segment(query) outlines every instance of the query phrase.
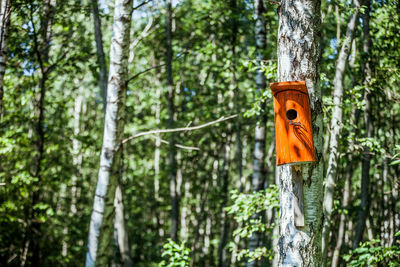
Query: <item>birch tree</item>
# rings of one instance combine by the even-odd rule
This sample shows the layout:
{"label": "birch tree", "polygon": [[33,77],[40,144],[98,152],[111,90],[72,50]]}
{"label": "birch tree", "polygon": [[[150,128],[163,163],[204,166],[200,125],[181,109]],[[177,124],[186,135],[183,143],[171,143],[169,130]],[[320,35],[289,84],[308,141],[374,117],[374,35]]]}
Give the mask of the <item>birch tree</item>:
{"label": "birch tree", "polygon": [[[277,167],[277,174],[280,184],[280,201],[281,211],[280,215],[279,266],[321,266],[321,243],[323,183],[323,176],[322,145],[323,141],[321,92],[319,85],[320,51],[321,19],[320,0],[282,0],[279,10],[278,51],[278,82],[289,81],[306,81],[308,91],[310,98],[314,144],[318,162],[310,164],[297,166],[283,165]],[[304,227],[296,226],[294,219],[294,202],[299,197],[296,188],[303,183],[304,203]]]}
{"label": "birch tree", "polygon": [[130,28],[132,9],[132,0],[116,0],[114,11],[113,32],[110,51],[110,59],[109,78],[107,90],[107,105],[106,109],[102,151],[101,151],[99,172],[98,179],[89,229],[88,248],[86,259],[86,266],[106,266],[112,250],[111,247],[113,232],[114,206],[114,201],[117,183],[120,170],[122,148],[121,143],[123,135],[127,81],[127,72],[128,54],[130,35]]}
{"label": "birch tree", "polygon": [[336,182],[340,140],[340,135],[343,124],[342,120],[343,114],[343,107],[342,107],[344,87],[344,77],[346,66],[350,53],[355,31],[357,26],[360,6],[358,0],[354,0],[355,10],[351,17],[347,27],[346,35],[343,41],[336,64],[336,68],[334,82],[332,119],[330,125],[330,132],[331,132],[329,148],[330,153],[329,157],[327,175],[325,187],[324,202],[324,216],[325,216],[322,234],[322,256],[325,262],[326,261],[329,239],[334,196]]}
{"label": "birch tree", "polygon": [[0,5],[0,119],[1,119],[3,108],[4,82],[4,78],[6,62],[7,47],[8,37],[8,30],[10,23],[11,9],[11,5],[9,0],[1,0]]}
{"label": "birch tree", "polygon": [[[117,184],[114,205],[115,205],[114,236],[117,238],[114,241],[117,245],[120,251],[120,253],[124,262],[125,266],[132,266],[130,252],[129,247],[129,243],[124,216],[123,193],[119,181]],[[100,68],[99,74],[99,78],[100,94],[102,96],[104,111],[105,112],[107,104],[107,82],[108,76],[102,36],[101,21],[98,5],[98,0],[92,0],[93,17],[95,38],[96,44],[96,50],[97,54],[98,64]],[[128,65],[132,63],[129,58]]]}

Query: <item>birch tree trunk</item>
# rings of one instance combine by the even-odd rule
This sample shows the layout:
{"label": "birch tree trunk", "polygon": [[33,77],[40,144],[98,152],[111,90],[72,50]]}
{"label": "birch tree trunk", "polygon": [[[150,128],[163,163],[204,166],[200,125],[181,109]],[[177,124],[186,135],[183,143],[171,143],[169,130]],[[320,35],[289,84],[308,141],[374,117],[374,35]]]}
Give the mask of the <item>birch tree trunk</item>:
{"label": "birch tree trunk", "polygon": [[99,71],[100,76],[99,83],[101,92],[100,92],[103,100],[104,110],[106,109],[107,99],[107,79],[108,81],[107,69],[104,51],[103,46],[102,34],[101,25],[101,20],[99,15],[98,4],[98,0],[92,0],[93,17],[94,27],[95,39],[96,43],[96,47],[98,62],[100,69],[100,73]]}
{"label": "birch tree trunk", "polygon": [[[265,110],[266,105],[264,101],[258,105],[261,106],[255,130],[255,139],[253,157],[253,172],[251,181],[252,185],[252,190],[255,192],[264,189],[264,184],[266,180],[265,163],[265,152],[266,126],[267,118]],[[263,0],[255,0],[255,30],[256,38],[257,60],[257,69],[255,74],[256,92],[257,97],[260,97],[266,88],[266,79],[261,67],[262,67],[262,63],[265,59],[266,39],[266,31],[264,14],[266,10],[264,6]],[[262,233],[254,232],[250,238],[248,246],[250,251],[254,251],[258,247],[262,245]],[[259,265],[259,260],[246,263],[248,267],[254,267]],[[256,220],[262,216],[260,212],[251,217]]]}
{"label": "birch tree trunk", "polygon": [[101,153],[99,173],[90,224],[88,242],[88,249],[86,257],[86,266],[106,266],[111,257],[112,251],[114,208],[114,201],[117,183],[120,170],[121,158],[121,143],[123,135],[127,81],[127,74],[128,52],[130,36],[130,29],[132,9],[132,0],[116,0],[115,3],[114,13],[113,32],[110,51],[110,65],[109,80],[107,88],[107,106],[106,110],[102,149]]}
{"label": "birch tree trunk", "polygon": [[[370,55],[371,41],[369,33],[370,15],[370,0],[367,0],[363,3],[366,8],[362,17],[363,25],[363,51],[366,56],[366,59],[363,63],[364,82],[365,90],[364,96],[365,104],[364,119],[365,123],[366,137],[370,139],[373,135],[373,123],[371,117],[371,88],[370,88],[372,73],[370,61],[371,59]],[[361,202],[358,214],[358,220],[356,228],[356,232],[353,243],[353,248],[357,248],[362,240],[366,221],[368,217],[369,203],[369,183],[370,178],[369,175],[371,156],[369,147],[365,146],[363,152],[361,186]]]}
{"label": "birch tree trunk", "polygon": [[[126,266],[132,266],[129,244],[128,236],[127,234],[124,216],[123,193],[122,194],[121,186],[118,181],[116,190],[115,201],[114,199],[115,212],[114,229],[115,233],[114,236],[116,237],[114,241],[120,252],[120,254],[125,265]],[[99,77],[100,95],[102,96],[104,111],[106,111],[107,101],[107,82],[108,76],[104,50],[103,47],[102,31],[101,26],[101,19],[99,13],[98,4],[98,0],[92,0],[92,5],[94,25],[94,29],[98,62],[100,68]],[[130,64],[133,62],[129,62],[129,66]]]}
{"label": "birch tree trunk", "polygon": [[[347,208],[350,202],[351,192],[351,180],[353,173],[353,168],[355,168],[353,161],[354,144],[352,141],[349,145],[349,154],[348,163],[345,174],[345,183],[343,193],[342,207]],[[340,215],[339,229],[338,231],[337,242],[333,254],[331,267],[335,267],[339,266],[340,252],[344,239],[346,227],[346,215],[343,211]],[[357,117],[355,121],[358,121]]]}
{"label": "birch tree trunk", "polygon": [[[177,186],[176,175],[176,157],[175,138],[175,134],[171,132],[169,143],[169,174],[170,186],[171,208],[171,239],[176,242],[178,241],[179,208],[179,198]],[[168,111],[169,115],[168,128],[173,128],[174,124],[175,109],[174,102],[175,93],[174,91],[172,71],[172,58],[173,54],[172,49],[172,7],[171,0],[167,0],[166,32],[167,38],[167,44],[166,67],[167,72],[168,100]]]}
{"label": "birch tree trunk", "polygon": [[126,230],[123,201],[123,196],[121,186],[118,182],[116,189],[114,202],[115,210],[115,217],[114,226],[117,236],[116,241],[118,245],[121,256],[125,267],[130,267],[134,265],[131,259],[130,250],[129,245],[128,234]]}
{"label": "birch tree trunk", "polygon": [[322,234],[322,258],[326,264],[327,256],[331,223],[331,218],[333,207],[334,194],[336,185],[337,169],[339,155],[340,135],[343,124],[342,120],[343,114],[342,104],[343,100],[344,75],[354,36],[357,25],[359,14],[359,5],[358,0],[354,0],[355,10],[348,24],[346,34],[343,41],[336,64],[336,69],[334,81],[333,102],[332,118],[330,125],[331,134],[330,138],[329,151],[330,151],[328,165],[327,175],[325,187],[324,202],[324,224]]}
{"label": "birch tree trunk", "polygon": [[11,5],[9,0],[1,0],[0,7],[0,120],[3,113],[3,107],[4,85],[4,78],[6,63],[7,48],[8,34],[8,30],[10,23],[11,9]]}
{"label": "birch tree trunk", "polygon": [[[320,0],[282,0],[279,10],[278,53],[278,82],[305,80],[310,98],[314,144],[318,162],[299,166],[283,165],[277,167],[277,173],[280,183],[280,203],[281,208],[280,219],[279,266],[321,266],[322,261],[321,256],[322,203],[323,193],[322,129],[323,131],[321,93],[319,85],[321,20]],[[294,220],[294,202],[301,197],[297,189],[303,182],[304,206],[304,227],[296,226]]]}

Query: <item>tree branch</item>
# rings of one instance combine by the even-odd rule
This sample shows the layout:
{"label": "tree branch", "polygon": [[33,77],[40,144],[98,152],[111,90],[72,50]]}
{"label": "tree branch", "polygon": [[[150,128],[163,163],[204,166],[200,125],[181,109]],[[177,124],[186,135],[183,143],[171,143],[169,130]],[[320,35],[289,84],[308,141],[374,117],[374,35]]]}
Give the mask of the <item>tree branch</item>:
{"label": "tree branch", "polygon": [[[129,78],[126,82],[127,85],[130,81],[131,81],[135,79],[139,76],[145,73],[154,69],[160,68],[166,65],[166,63],[164,63],[159,65],[153,66],[138,73]],[[178,59],[184,55],[185,55],[189,52],[186,51],[182,53],[178,56],[173,59]]]}
{"label": "tree branch", "polygon": [[157,68],[160,68],[166,65],[166,63],[164,63],[159,65],[153,66],[151,67],[134,75],[127,80],[126,82],[127,84],[132,80],[133,80],[139,76],[147,72]]}
{"label": "tree branch", "polygon": [[[199,152],[200,148],[196,147],[191,147],[178,144],[175,144],[175,146],[182,149],[191,150],[198,150]],[[149,135],[152,137],[156,139],[159,139],[161,143],[168,144],[169,144],[169,142],[165,140],[164,140],[159,137],[155,135]]]}
{"label": "tree branch", "polygon": [[144,5],[152,1],[153,0],[147,0],[149,1],[144,1],[138,5],[134,7],[133,6],[133,11],[137,10],[138,9]]}
{"label": "tree branch", "polygon": [[187,127],[171,129],[162,129],[154,130],[138,133],[127,138],[122,141],[122,145],[129,141],[138,137],[146,135],[151,135],[161,133],[181,132],[191,131],[201,129],[220,122],[224,121],[229,120],[238,116],[239,115],[235,114],[227,117],[222,117],[214,121],[209,122],[201,125],[191,127]]}

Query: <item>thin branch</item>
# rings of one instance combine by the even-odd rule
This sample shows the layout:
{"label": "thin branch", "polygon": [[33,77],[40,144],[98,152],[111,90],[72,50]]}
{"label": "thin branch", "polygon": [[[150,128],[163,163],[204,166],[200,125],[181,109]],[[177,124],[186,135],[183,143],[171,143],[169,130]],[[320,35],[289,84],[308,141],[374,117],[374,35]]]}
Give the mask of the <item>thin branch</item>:
{"label": "thin branch", "polygon": [[153,22],[153,17],[150,17],[149,21],[143,30],[137,38],[132,42],[131,41],[130,49],[129,47],[130,51],[128,62],[130,66],[133,61],[134,55],[134,49],[142,39],[148,36],[152,31],[148,31],[151,29]]}
{"label": "thin branch", "polygon": [[139,76],[154,69],[160,68],[166,65],[166,63],[164,63],[159,65],[153,66],[151,67],[134,75],[127,80],[126,82],[127,84],[132,80],[136,79]]}
{"label": "thin branch", "polygon": [[145,1],[134,7],[133,8],[132,12],[133,11],[134,11],[138,9],[144,5],[152,1],[153,0],[147,0],[149,1]]}
{"label": "thin branch", "polygon": [[164,129],[154,130],[138,133],[123,140],[122,143],[123,144],[133,139],[140,137],[140,136],[149,135],[161,133],[182,132],[191,131],[201,129],[220,122],[224,121],[229,120],[238,116],[239,115],[235,114],[227,117],[222,117],[217,120],[213,121],[200,125],[191,127],[187,127],[170,129]]}
{"label": "thin branch", "polygon": [[[182,149],[191,150],[198,150],[199,152],[200,148],[196,147],[191,147],[178,144],[175,144],[175,146]],[[169,144],[169,142],[158,137],[159,136],[153,135],[149,135],[152,137],[156,139],[160,140],[160,142],[165,144]]]}
{"label": "thin branch", "polygon": [[[154,69],[160,68],[166,65],[166,63],[164,63],[159,65],[153,66],[138,73],[129,78],[126,82],[127,85],[130,81],[131,81],[135,79],[139,76],[150,71]],[[177,59],[178,59],[184,55],[188,53],[188,52],[184,51],[186,52],[181,53],[180,55],[175,57],[174,60]]]}

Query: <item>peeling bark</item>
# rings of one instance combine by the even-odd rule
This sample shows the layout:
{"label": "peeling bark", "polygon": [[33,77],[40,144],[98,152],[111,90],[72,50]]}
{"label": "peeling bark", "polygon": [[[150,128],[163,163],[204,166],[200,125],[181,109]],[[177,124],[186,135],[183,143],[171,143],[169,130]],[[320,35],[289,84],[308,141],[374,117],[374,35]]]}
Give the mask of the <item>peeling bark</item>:
{"label": "peeling bark", "polygon": [[[321,245],[323,182],[323,172],[322,149],[323,140],[322,135],[323,131],[321,93],[319,85],[321,19],[320,0],[282,0],[279,10],[278,53],[278,81],[306,81],[309,94],[312,120],[314,144],[318,162],[295,167],[288,165],[277,166],[277,173],[280,183],[280,200],[281,204],[279,251],[279,266],[320,266],[322,262],[321,255]],[[300,185],[295,184],[303,180],[304,217],[305,227],[295,227],[295,216],[294,203],[300,196],[295,194]]]}
{"label": "peeling bark", "polygon": [[132,0],[116,0],[114,12],[113,32],[110,51],[110,63],[109,80],[107,88],[107,105],[105,117],[105,122],[98,180],[91,218],[89,231],[88,244],[88,249],[86,257],[86,266],[106,266],[111,257],[112,251],[114,208],[114,199],[120,171],[121,157],[121,143],[123,135],[125,108],[128,68],[128,54],[130,35],[130,28],[132,9]]}
{"label": "peeling bark", "polygon": [[10,23],[11,7],[10,0],[1,0],[0,7],[0,120],[3,113],[3,107],[4,85],[4,78],[6,66],[7,45],[8,39],[8,31]]}

